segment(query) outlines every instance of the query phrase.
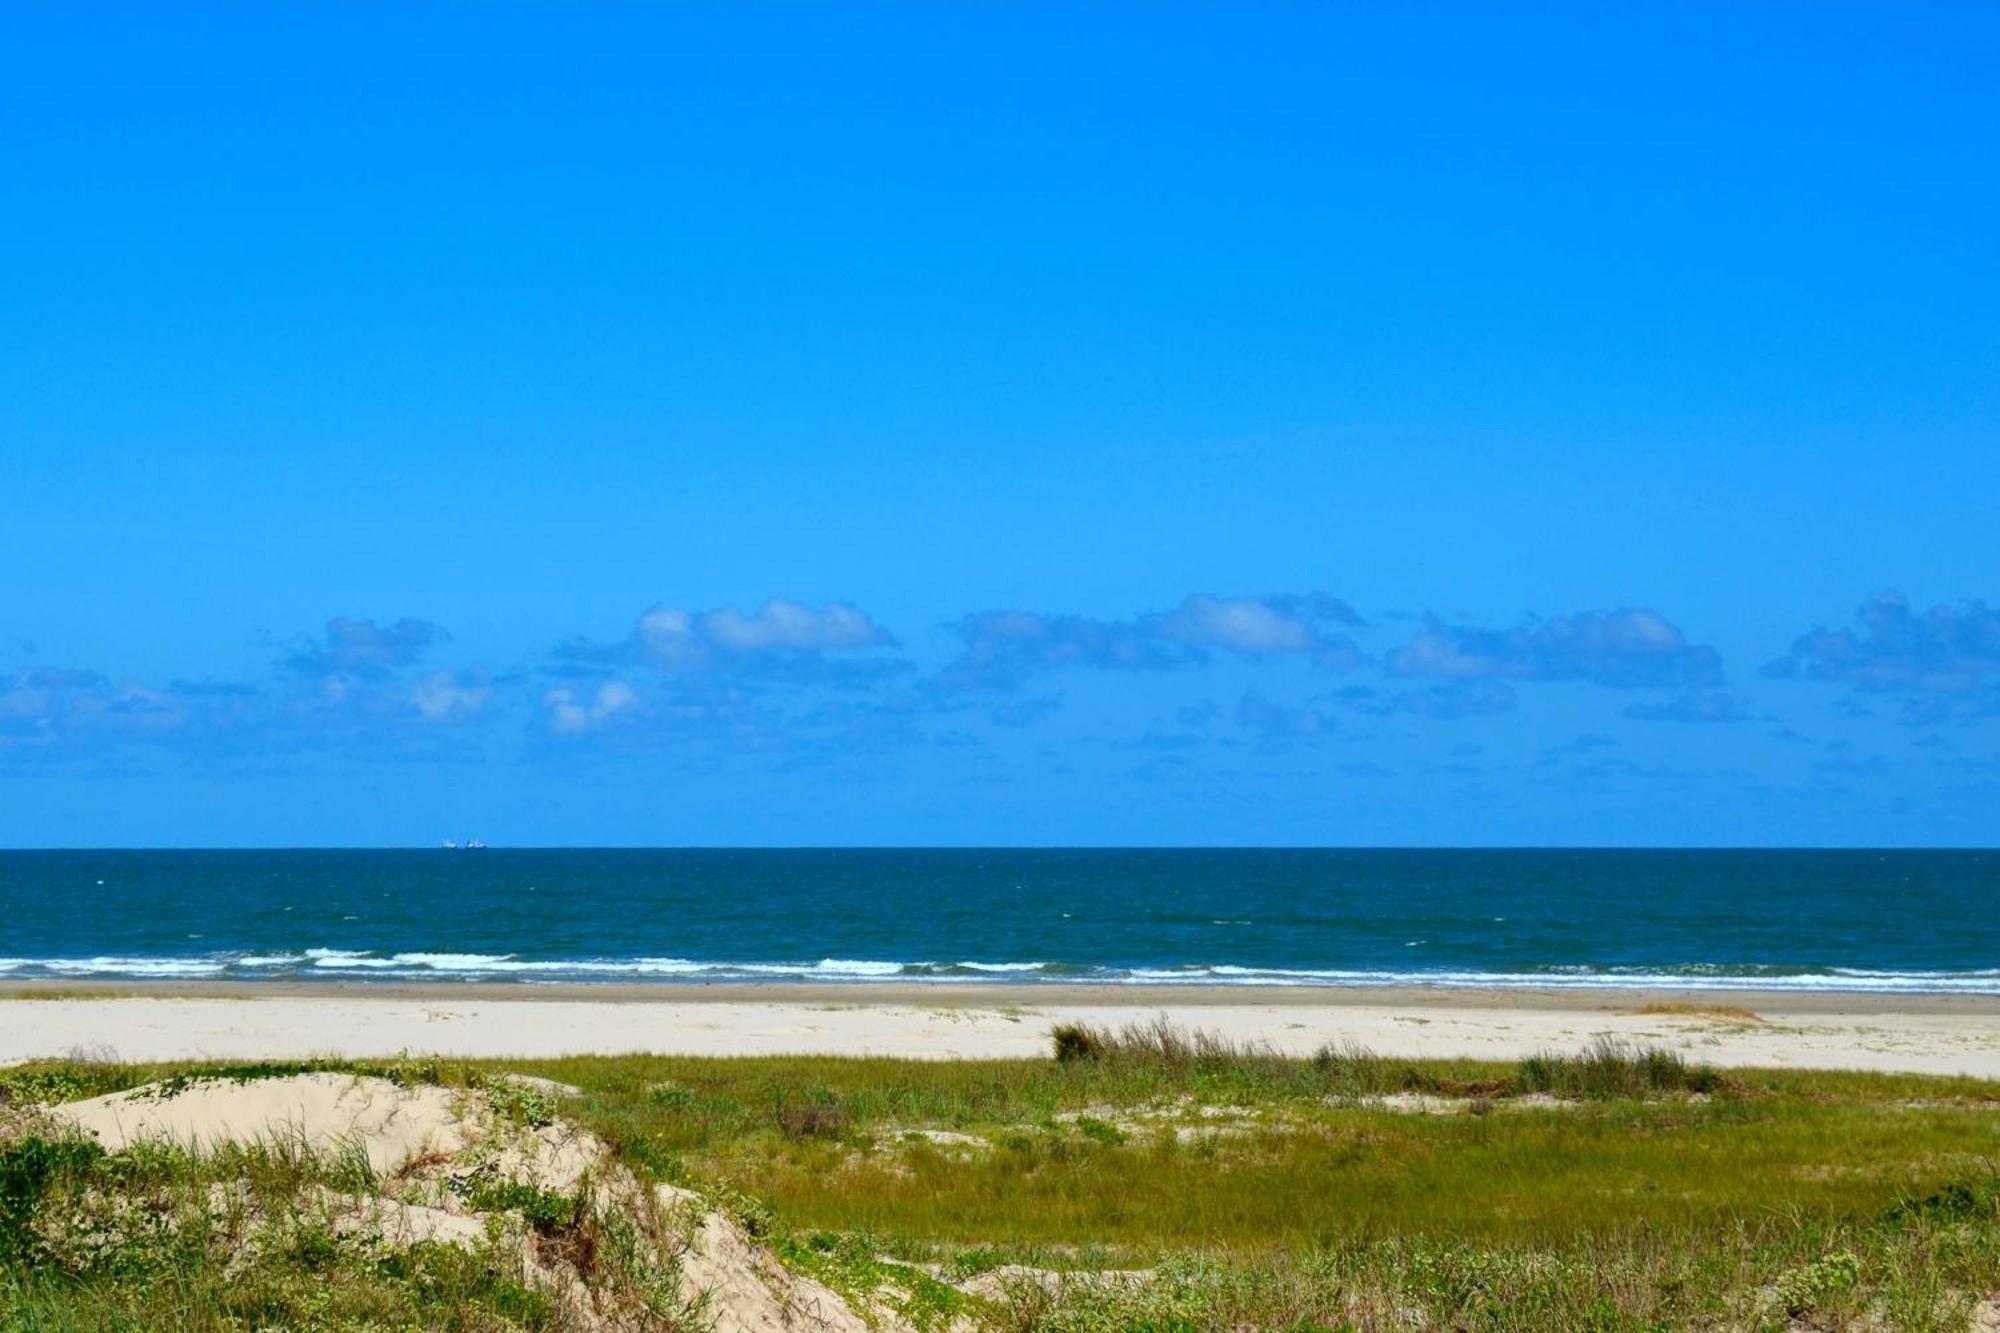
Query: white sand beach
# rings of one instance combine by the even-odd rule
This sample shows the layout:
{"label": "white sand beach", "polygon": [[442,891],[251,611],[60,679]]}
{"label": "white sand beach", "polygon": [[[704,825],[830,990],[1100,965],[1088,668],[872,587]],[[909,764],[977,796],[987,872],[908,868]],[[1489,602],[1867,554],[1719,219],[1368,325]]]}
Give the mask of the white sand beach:
{"label": "white sand beach", "polygon": [[[1047,1051],[1050,1028],[1065,1021],[1117,1026],[1163,1013],[1178,1023],[1305,1054],[1327,1042],[1355,1041],[1387,1056],[1515,1059],[1541,1050],[1575,1051],[1599,1036],[1670,1047],[1713,1065],[1874,1070],[2000,1078],[2000,998],[1830,994],[1483,991],[1158,991],[1033,987],[944,992],[907,987],[570,987],[292,988],[249,985],[235,988],[126,988],[87,993],[21,986],[0,993],[0,1064],[83,1052],[130,1061],[388,1055],[403,1051],[466,1057],[636,1053],[707,1055],[824,1054],[964,1059],[1036,1056]],[[1644,1011],[1648,1006],[1735,1005],[1753,1014]]]}

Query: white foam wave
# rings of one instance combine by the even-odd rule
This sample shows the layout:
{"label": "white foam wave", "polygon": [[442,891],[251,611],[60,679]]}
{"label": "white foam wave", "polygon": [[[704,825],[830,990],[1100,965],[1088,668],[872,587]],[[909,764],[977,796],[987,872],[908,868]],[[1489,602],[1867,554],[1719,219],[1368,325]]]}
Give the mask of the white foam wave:
{"label": "white foam wave", "polygon": [[385,969],[400,966],[391,960],[375,956],[365,951],[326,949],[307,949],[306,953],[314,968],[333,970],[360,969]]}
{"label": "white foam wave", "polygon": [[[900,975],[906,967],[904,963],[866,960],[822,959],[813,971],[832,976],[869,976],[878,977]],[[915,964],[907,966],[924,967],[928,964]]]}
{"label": "white foam wave", "polygon": [[32,960],[34,965],[57,975],[109,975],[164,978],[204,976],[222,972],[228,966],[225,962],[202,959],[181,959],[94,957],[86,959],[62,959]]}
{"label": "white foam wave", "polygon": [[456,953],[409,952],[393,954],[389,961],[400,965],[426,967],[447,971],[468,971],[489,970],[503,965],[513,960],[516,955],[491,955]]}
{"label": "white foam wave", "polygon": [[1124,985],[1493,988],[1709,990],[2000,994],[2000,968],[1905,970],[1835,967],[1810,970],[1718,964],[1692,964],[1670,968],[1567,966],[1512,972],[1459,969],[1363,969],[1263,967],[1229,963],[1121,968],[1068,966],[1041,962],[968,960],[951,963],[825,958],[815,961],[710,961],[671,957],[539,959],[503,954],[415,950],[394,953],[318,947],[292,952],[174,957],[0,958],[0,972],[11,976],[197,978],[224,974],[267,976],[295,969],[387,979],[518,977],[523,981],[653,978],[705,981],[783,980],[857,983],[893,978],[943,986],[989,980],[1075,982]]}

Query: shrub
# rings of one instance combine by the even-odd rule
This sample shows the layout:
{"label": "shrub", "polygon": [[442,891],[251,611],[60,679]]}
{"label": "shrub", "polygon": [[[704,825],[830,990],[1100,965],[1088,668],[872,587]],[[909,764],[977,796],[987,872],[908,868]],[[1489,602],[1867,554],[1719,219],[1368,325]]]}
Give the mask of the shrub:
{"label": "shrub", "polygon": [[553,1123],[558,1113],[558,1102],[554,1094],[540,1087],[502,1077],[481,1080],[480,1085],[490,1104],[501,1118],[529,1128],[539,1129]]}
{"label": "shrub", "polygon": [[837,1138],[847,1130],[850,1118],[845,1108],[829,1097],[795,1102],[781,1102],[776,1109],[776,1121],[785,1137],[794,1141],[811,1138]]}
{"label": "shrub", "polygon": [[583,1196],[562,1194],[525,1182],[471,1176],[453,1179],[451,1190],[474,1209],[483,1212],[516,1212],[538,1233],[549,1234],[575,1226],[583,1212]]}
{"label": "shrub", "polygon": [[1777,1284],[1777,1294],[1787,1314],[1796,1318],[1822,1305],[1830,1298],[1852,1291],[1860,1281],[1860,1261],[1853,1252],[1843,1251],[1829,1255],[1785,1274]]}

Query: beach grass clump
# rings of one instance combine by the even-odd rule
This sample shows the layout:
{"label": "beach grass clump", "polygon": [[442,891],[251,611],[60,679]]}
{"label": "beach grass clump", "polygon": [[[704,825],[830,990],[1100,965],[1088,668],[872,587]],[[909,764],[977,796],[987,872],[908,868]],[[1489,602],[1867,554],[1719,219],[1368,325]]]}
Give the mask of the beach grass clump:
{"label": "beach grass clump", "polygon": [[1700,1018],[1735,1024],[1763,1024],[1767,1022],[1761,1015],[1746,1007],[1734,1005],[1684,1002],[1651,1002],[1640,1006],[1631,1012],[1641,1015],[1671,1016]]}
{"label": "beach grass clump", "polygon": [[1603,1100],[1685,1093],[1711,1094],[1731,1087],[1706,1065],[1691,1065],[1675,1051],[1655,1046],[1635,1047],[1601,1036],[1578,1055],[1567,1056],[1545,1051],[1521,1062],[1518,1078],[1521,1091],[1588,1100]]}
{"label": "beach grass clump", "polygon": [[1115,1029],[1078,1024],[1061,1025],[1051,1033],[1057,1063],[1093,1062],[1138,1064],[1176,1073],[1261,1070],[1289,1062],[1266,1043],[1242,1042],[1206,1030],[1184,1028],[1163,1015]]}
{"label": "beach grass clump", "polygon": [[1061,1064],[1074,1064],[1082,1062],[1100,1063],[1108,1056],[1109,1046],[1100,1030],[1089,1025],[1080,1023],[1065,1023],[1054,1026],[1051,1033],[1054,1058]]}

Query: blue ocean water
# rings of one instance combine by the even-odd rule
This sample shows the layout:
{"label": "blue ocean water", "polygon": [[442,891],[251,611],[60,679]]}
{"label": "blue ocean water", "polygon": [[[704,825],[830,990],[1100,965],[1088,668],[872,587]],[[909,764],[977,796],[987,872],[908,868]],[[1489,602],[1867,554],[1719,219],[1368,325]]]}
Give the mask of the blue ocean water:
{"label": "blue ocean water", "polygon": [[2000,993],[2000,851],[1311,850],[430,850],[0,851],[0,977],[555,981],[995,981],[1291,985],[1375,984],[1746,987]]}

